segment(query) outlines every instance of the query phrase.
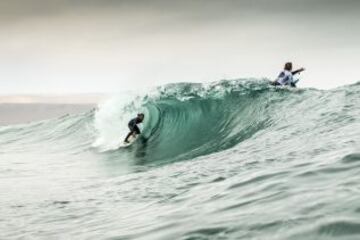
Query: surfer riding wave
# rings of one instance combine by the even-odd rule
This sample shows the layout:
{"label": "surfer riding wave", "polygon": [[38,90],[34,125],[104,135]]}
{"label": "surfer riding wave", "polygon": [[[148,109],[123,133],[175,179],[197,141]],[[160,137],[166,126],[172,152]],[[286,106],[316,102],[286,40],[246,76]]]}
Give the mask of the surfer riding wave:
{"label": "surfer riding wave", "polygon": [[143,113],[139,113],[136,118],[132,119],[128,124],[130,131],[126,137],[124,141],[126,143],[130,143],[128,139],[132,134],[135,138],[135,136],[140,134],[141,132],[138,126],[136,125],[142,123],[144,119],[144,115]]}
{"label": "surfer riding wave", "polygon": [[271,82],[272,85],[277,86],[287,86],[296,87],[296,82],[297,84],[298,80],[294,80],[293,76],[300,73],[306,69],[302,68],[301,68],[292,72],[292,62],[287,62],[284,67],[284,70],[282,71],[274,82]]}

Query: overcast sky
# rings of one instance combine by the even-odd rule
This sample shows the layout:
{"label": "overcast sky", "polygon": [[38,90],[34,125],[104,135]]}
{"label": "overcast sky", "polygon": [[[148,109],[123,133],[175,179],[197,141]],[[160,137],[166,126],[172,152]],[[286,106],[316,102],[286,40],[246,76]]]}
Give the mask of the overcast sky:
{"label": "overcast sky", "polygon": [[282,68],[285,61],[293,61],[295,67],[304,67],[308,70],[302,74],[301,87],[330,88],[359,81],[360,45],[360,0],[224,0],[220,1],[204,0],[128,0],[0,0],[0,94],[42,93],[117,92],[158,85],[171,82],[204,82],[235,78],[260,77],[274,78]]}

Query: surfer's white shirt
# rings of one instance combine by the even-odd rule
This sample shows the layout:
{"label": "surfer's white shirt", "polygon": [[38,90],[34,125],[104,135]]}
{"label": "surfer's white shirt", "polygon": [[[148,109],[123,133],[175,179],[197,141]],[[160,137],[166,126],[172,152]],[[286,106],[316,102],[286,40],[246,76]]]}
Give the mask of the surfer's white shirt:
{"label": "surfer's white shirt", "polygon": [[287,70],[283,70],[279,75],[276,81],[280,84],[283,85],[290,85],[293,81],[293,76],[292,72]]}

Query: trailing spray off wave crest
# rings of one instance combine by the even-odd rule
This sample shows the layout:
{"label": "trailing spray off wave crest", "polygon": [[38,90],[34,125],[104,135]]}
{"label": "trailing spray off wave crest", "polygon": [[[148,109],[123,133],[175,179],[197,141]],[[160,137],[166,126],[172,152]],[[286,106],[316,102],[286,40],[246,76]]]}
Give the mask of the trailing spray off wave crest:
{"label": "trailing spray off wave crest", "polygon": [[[145,112],[145,117],[141,138],[136,144],[129,149],[120,149],[119,154],[131,155],[135,157],[146,157],[146,161],[153,162],[163,162],[176,161],[182,159],[188,159],[221,151],[232,147],[240,142],[252,137],[272,124],[272,116],[274,112],[273,103],[284,101],[291,90],[278,94],[274,94],[275,89],[269,86],[268,81],[233,80],[235,81],[223,81],[211,84],[177,83],[160,87],[151,93],[143,96],[138,96],[129,101],[129,97],[115,98],[101,106],[95,117],[95,126],[99,135],[94,145],[102,151],[117,149],[128,132],[127,122],[139,112]],[[300,89],[295,91],[302,92]]]}

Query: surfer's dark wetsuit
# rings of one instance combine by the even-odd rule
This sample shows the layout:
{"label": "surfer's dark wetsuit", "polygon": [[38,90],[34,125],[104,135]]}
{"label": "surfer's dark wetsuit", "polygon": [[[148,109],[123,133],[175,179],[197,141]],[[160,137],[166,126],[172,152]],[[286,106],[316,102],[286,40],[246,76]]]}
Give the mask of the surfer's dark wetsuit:
{"label": "surfer's dark wetsuit", "polygon": [[125,142],[128,142],[128,139],[131,135],[135,133],[135,134],[139,134],[141,133],[139,127],[138,128],[137,124],[142,123],[143,120],[141,118],[137,117],[133,119],[128,123],[128,126],[130,130],[129,134],[127,136],[126,135]]}

